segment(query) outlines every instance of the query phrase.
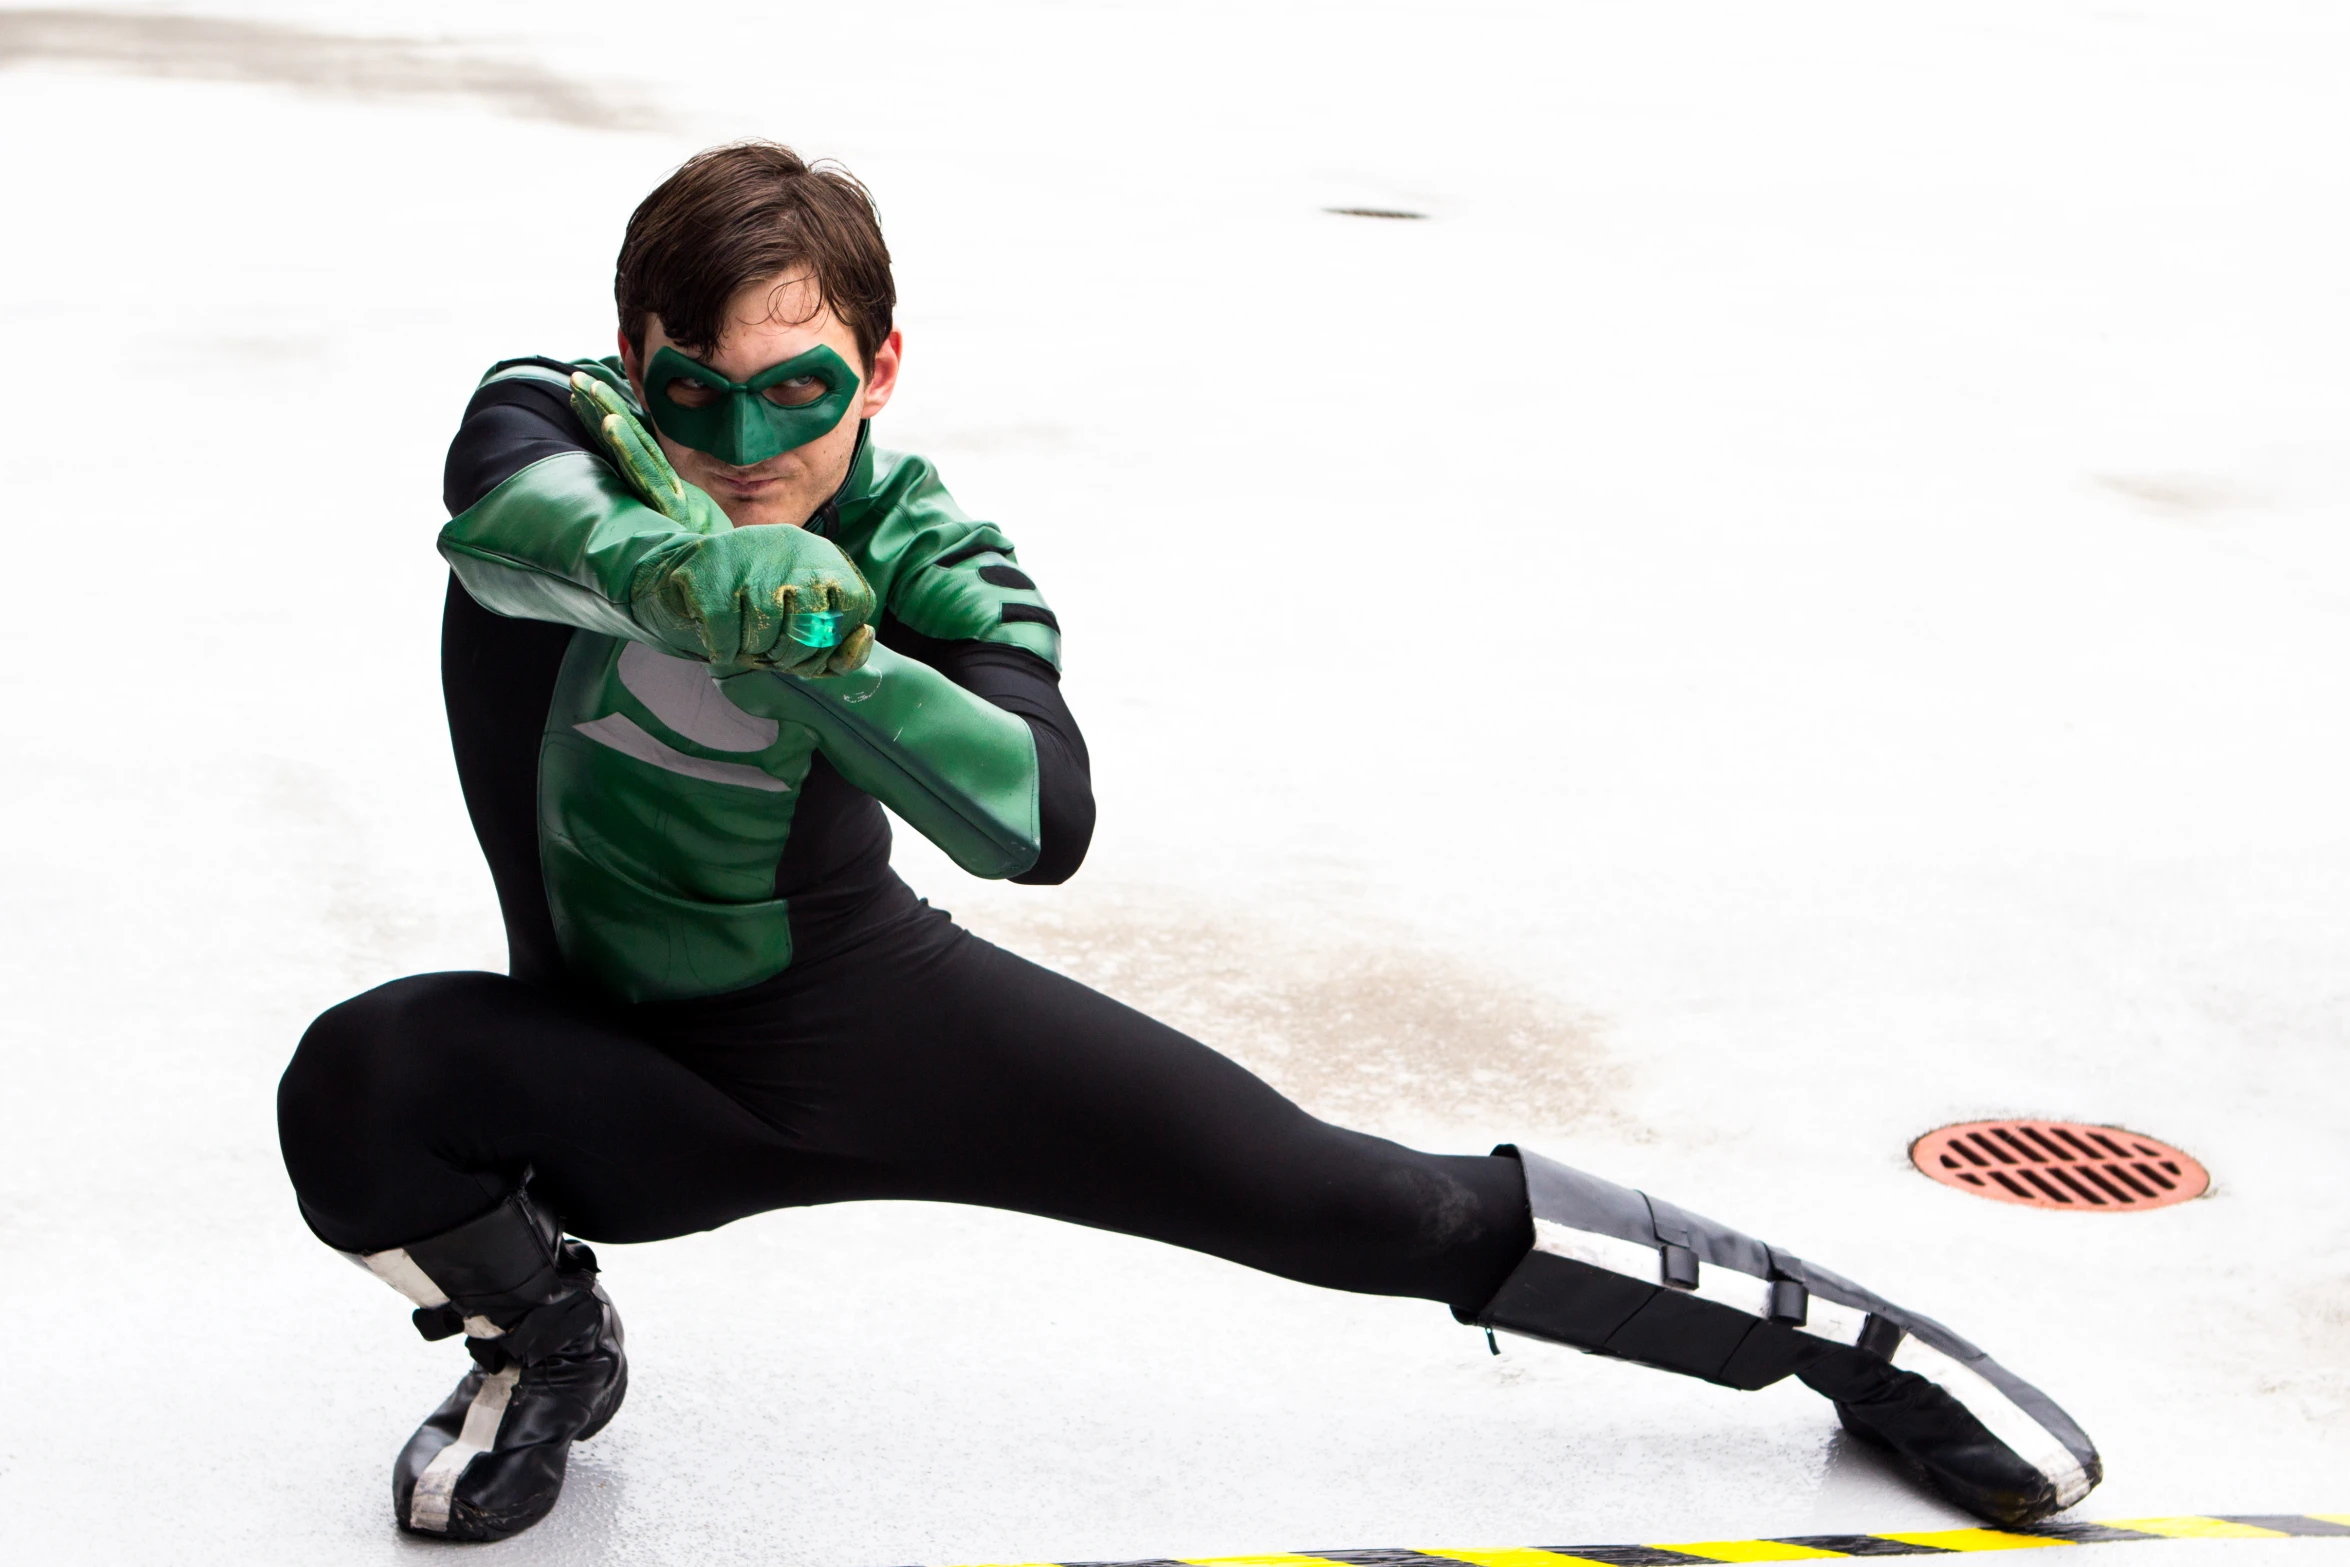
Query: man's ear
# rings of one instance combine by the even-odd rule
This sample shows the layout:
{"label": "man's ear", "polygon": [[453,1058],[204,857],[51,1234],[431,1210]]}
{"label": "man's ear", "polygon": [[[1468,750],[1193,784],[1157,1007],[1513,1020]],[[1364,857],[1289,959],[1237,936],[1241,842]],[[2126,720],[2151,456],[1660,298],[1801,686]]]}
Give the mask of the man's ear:
{"label": "man's ear", "polygon": [[624,374],[636,395],[640,406],[644,406],[646,393],[642,377],[641,355],[624,330],[618,333],[619,356]]}
{"label": "man's ear", "polygon": [[902,333],[894,329],[875,352],[866,377],[859,417],[869,419],[885,407],[894,392],[902,360]]}

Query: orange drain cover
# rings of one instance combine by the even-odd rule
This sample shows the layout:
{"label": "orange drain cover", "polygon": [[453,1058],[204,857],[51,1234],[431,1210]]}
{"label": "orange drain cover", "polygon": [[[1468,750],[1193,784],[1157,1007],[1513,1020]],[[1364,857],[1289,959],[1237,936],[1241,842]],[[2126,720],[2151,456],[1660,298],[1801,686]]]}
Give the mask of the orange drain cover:
{"label": "orange drain cover", "polygon": [[2202,1196],[2211,1182],[2202,1164],[2175,1147],[2121,1128],[2070,1122],[2007,1120],[1965,1123],[1944,1127],[1919,1138],[1910,1150],[1916,1167],[1934,1180],[1990,1199],[2041,1208],[2117,1212],[2169,1206]]}

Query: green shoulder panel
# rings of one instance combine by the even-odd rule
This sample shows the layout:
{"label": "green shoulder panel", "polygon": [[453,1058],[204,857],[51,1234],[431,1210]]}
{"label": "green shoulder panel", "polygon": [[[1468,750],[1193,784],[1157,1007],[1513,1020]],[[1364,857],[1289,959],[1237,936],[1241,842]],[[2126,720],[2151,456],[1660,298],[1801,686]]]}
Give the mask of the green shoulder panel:
{"label": "green shoulder panel", "polygon": [[921,635],[950,640],[983,640],[1024,648],[1059,668],[1060,640],[1057,622],[1033,582],[1020,570],[1012,540],[993,524],[974,521],[961,510],[928,460],[912,454],[871,452],[871,474],[840,507],[840,544],[857,562],[890,614]]}
{"label": "green shoulder panel", "polygon": [[[529,380],[541,382],[562,391],[568,398],[570,388],[568,372],[559,372],[544,363],[523,362],[494,367],[483,375],[477,384],[477,389],[508,380]],[[599,359],[587,358],[568,362],[571,369],[588,373],[612,388],[630,409],[642,416],[642,409],[616,355]]]}

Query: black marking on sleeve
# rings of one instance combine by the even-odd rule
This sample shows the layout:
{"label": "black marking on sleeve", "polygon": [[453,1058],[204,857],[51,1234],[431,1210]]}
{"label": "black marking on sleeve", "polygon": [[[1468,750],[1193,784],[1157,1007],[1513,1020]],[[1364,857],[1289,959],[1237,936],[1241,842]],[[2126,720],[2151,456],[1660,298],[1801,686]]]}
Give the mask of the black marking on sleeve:
{"label": "black marking on sleeve", "polygon": [[929,567],[940,568],[952,566],[979,555],[1004,553],[1003,547],[982,538],[972,540],[935,558],[928,563]]}
{"label": "black marking on sleeve", "polygon": [[1006,603],[1001,607],[999,619],[1003,623],[1022,622],[1040,623],[1059,632],[1059,623],[1054,613],[1046,607],[1013,603]]}
{"label": "black marking on sleeve", "polygon": [[1013,565],[988,565],[980,567],[977,573],[981,580],[996,586],[1015,589],[1034,590],[1035,582]]}
{"label": "black marking on sleeve", "polygon": [[1855,1557],[1875,1557],[1917,1554],[1950,1554],[1945,1548],[1869,1535],[1844,1535],[1775,1538],[1771,1543],[1788,1544]]}
{"label": "black marking on sleeve", "polygon": [[1607,1564],[1611,1567],[1686,1567],[1694,1559],[1686,1553],[1639,1545],[1615,1545],[1617,1546],[1538,1547],[1554,1553]]}

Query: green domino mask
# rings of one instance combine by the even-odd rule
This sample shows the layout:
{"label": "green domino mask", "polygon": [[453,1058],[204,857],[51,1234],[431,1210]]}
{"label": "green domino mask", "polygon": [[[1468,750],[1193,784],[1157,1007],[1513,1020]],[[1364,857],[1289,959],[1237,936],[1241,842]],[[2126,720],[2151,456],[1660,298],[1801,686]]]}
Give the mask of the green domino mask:
{"label": "green domino mask", "polygon": [[[760,371],[747,382],[738,383],[666,346],[655,351],[646,370],[647,410],[660,433],[733,466],[749,466],[797,448],[830,433],[846,415],[860,386],[860,379],[832,349],[821,345]],[[671,395],[678,380],[707,390],[690,394],[701,406],[687,406]]]}

